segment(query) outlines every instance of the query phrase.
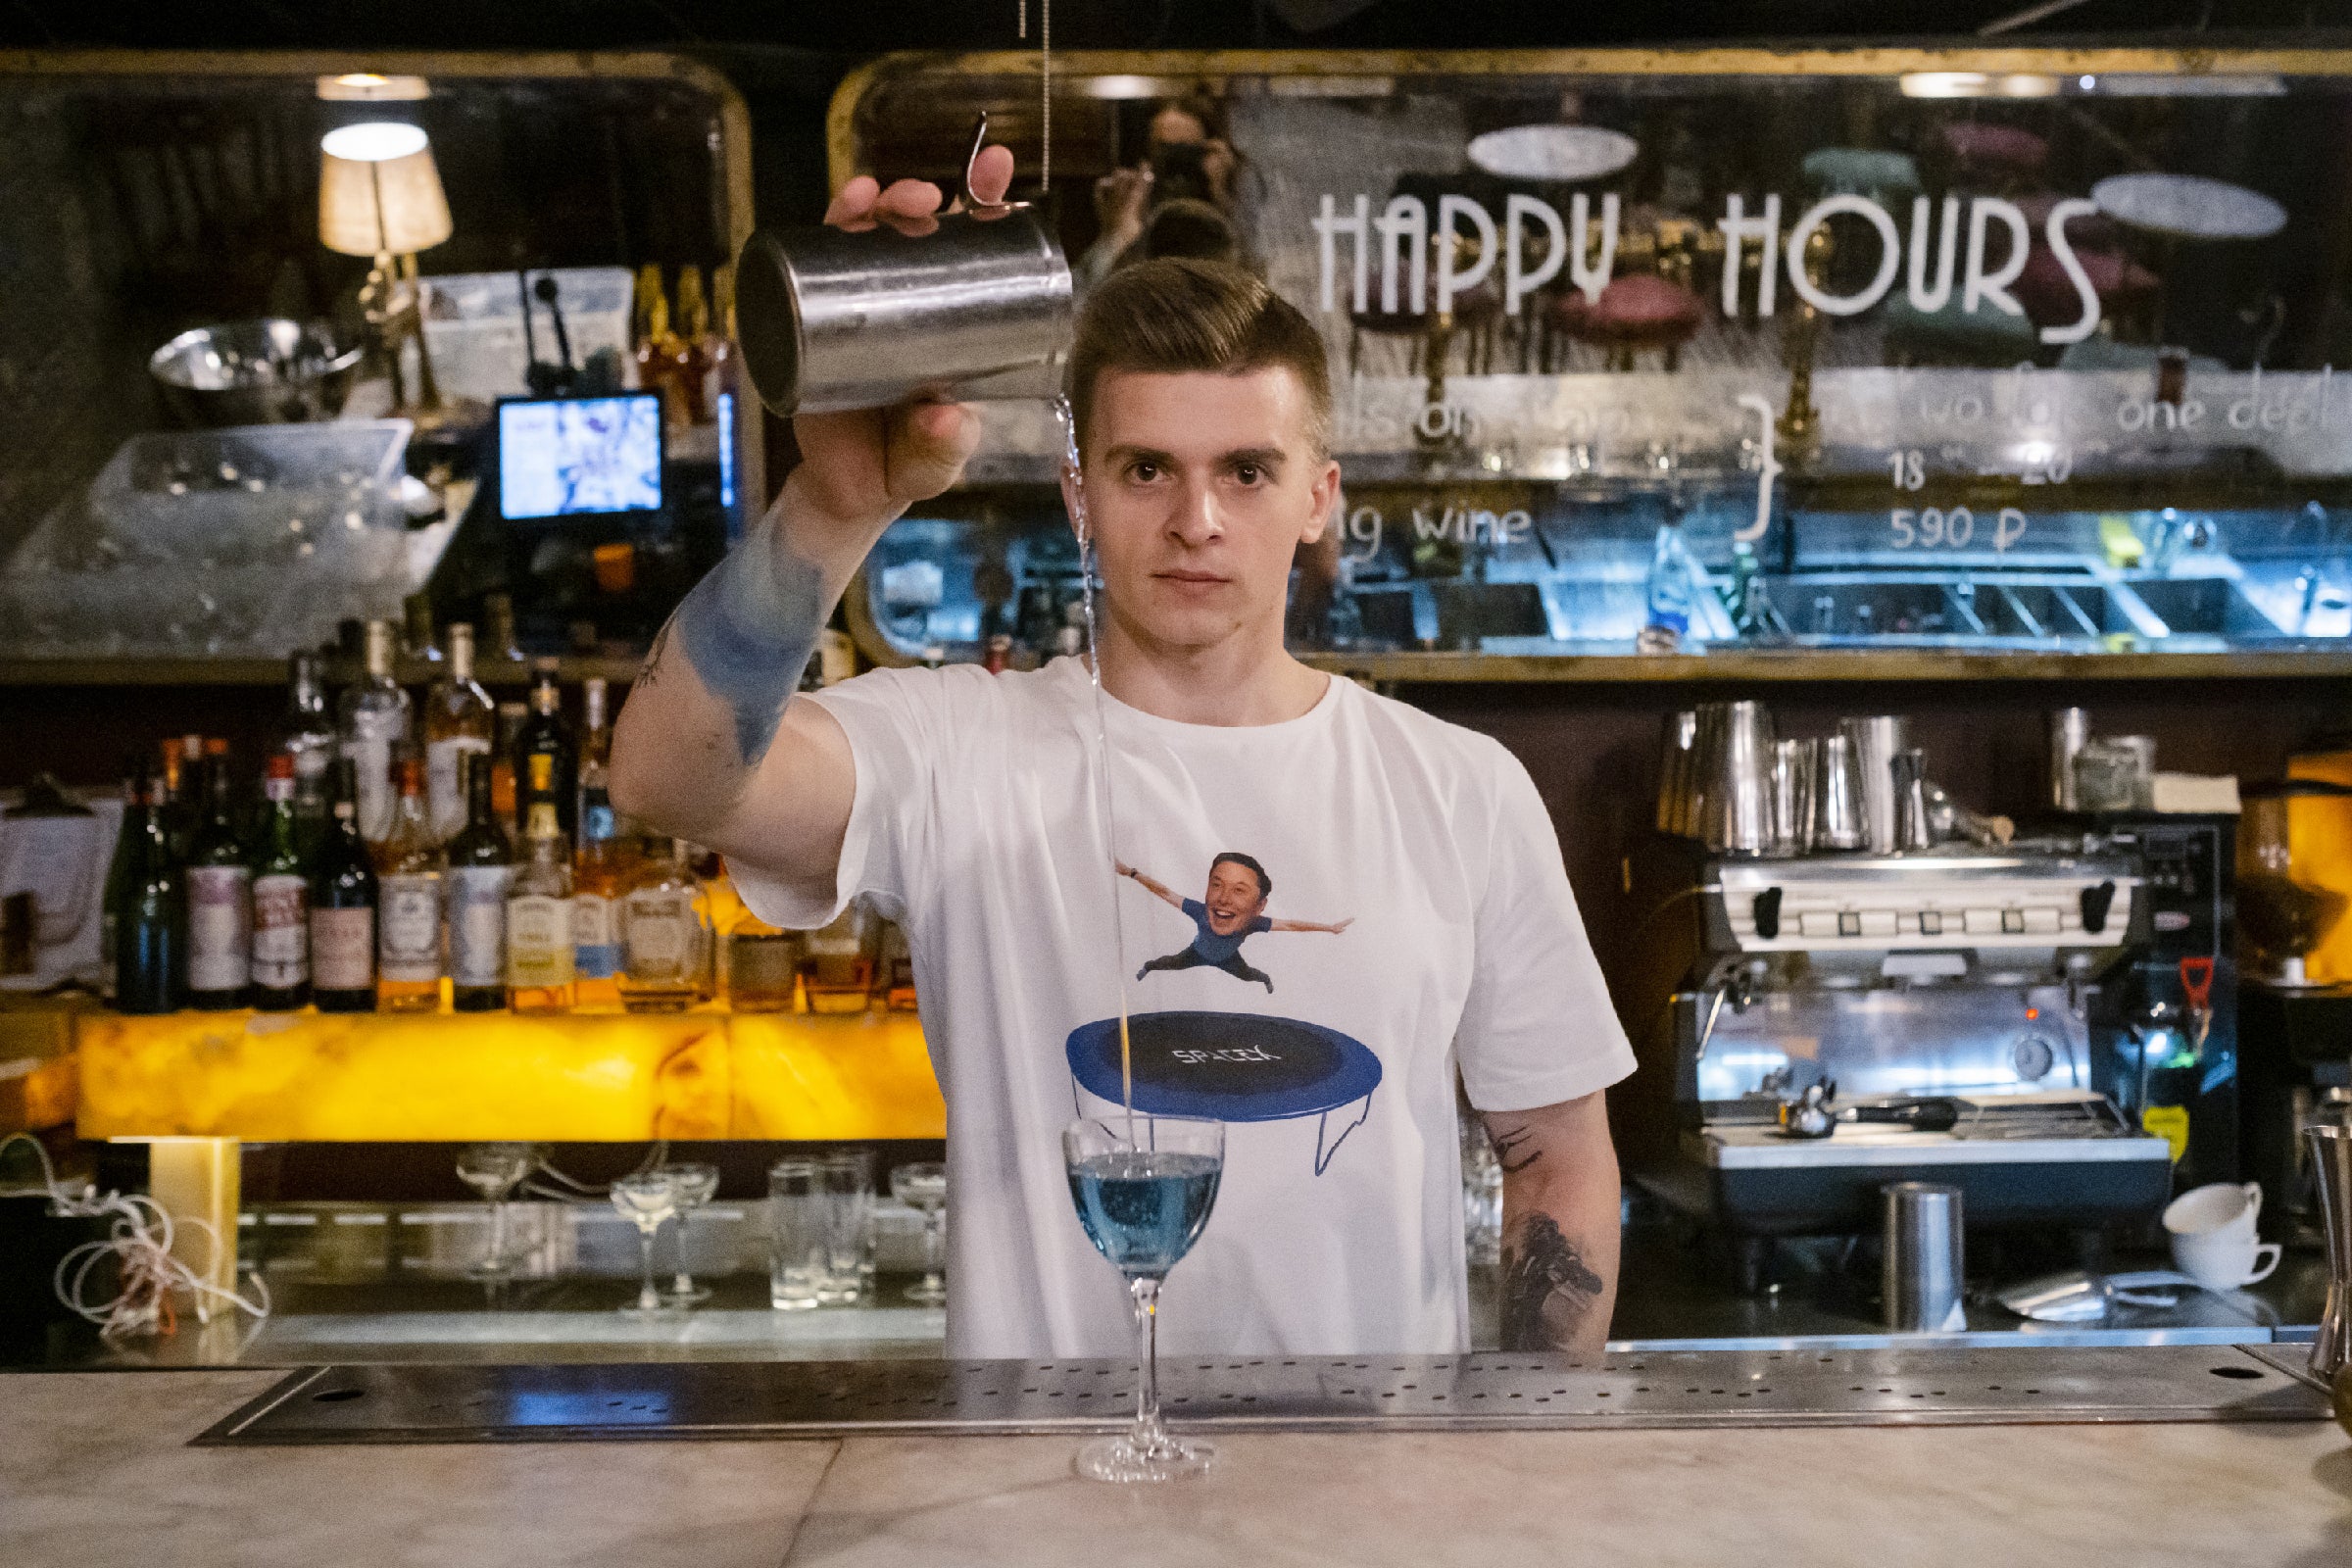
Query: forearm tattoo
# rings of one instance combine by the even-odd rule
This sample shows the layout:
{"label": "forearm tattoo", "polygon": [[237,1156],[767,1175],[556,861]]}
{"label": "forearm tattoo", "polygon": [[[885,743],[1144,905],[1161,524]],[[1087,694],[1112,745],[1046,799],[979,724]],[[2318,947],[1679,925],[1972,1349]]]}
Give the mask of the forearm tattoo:
{"label": "forearm tattoo", "polygon": [[1528,1213],[1503,1250],[1500,1306],[1502,1348],[1514,1350],[1547,1350],[1569,1347],[1606,1290],[1606,1285],[1547,1213]]}
{"label": "forearm tattoo", "polygon": [[740,760],[746,767],[759,763],[772,741],[788,700],[796,692],[830,610],[821,568],[771,539],[755,538],[733,552],[687,595],[652,654],[644,679],[651,678],[669,644],[669,629],[706,688],[731,710]]}

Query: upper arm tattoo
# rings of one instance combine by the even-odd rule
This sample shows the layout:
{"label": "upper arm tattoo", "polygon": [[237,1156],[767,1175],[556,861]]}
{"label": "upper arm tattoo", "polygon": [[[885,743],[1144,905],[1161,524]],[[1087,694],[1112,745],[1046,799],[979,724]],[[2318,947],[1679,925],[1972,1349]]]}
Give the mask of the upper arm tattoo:
{"label": "upper arm tattoo", "polygon": [[1544,1150],[1536,1141],[1536,1132],[1533,1126],[1524,1123],[1498,1131],[1490,1128],[1490,1139],[1503,1174],[1514,1174],[1527,1168],[1541,1159]]}
{"label": "upper arm tattoo", "polygon": [[1608,1287],[1549,1214],[1529,1213],[1503,1250],[1500,1298],[1501,1341],[1505,1349],[1544,1350],[1569,1346]]}

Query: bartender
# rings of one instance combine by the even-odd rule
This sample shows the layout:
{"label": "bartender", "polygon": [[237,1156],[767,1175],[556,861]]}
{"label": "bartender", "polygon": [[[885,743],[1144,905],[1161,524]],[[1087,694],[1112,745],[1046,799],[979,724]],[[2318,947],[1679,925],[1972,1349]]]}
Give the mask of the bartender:
{"label": "bartender", "polygon": [[[1634,1066],[1578,914],[1548,816],[1525,769],[1496,742],[1301,664],[1283,646],[1285,599],[1295,550],[1324,530],[1339,484],[1325,346],[1308,319],[1248,272],[1206,262],[1154,259],[1111,273],[1082,311],[1070,367],[1085,510],[1103,588],[1098,699],[1080,658],[995,676],[976,666],[876,670],[812,695],[795,695],[808,658],[851,578],[890,522],[956,483],[981,433],[975,410],[935,400],[796,419],[802,458],[761,524],[688,595],[654,646],[615,729],[611,788],[620,809],[724,853],[749,906],[783,926],[820,927],[860,897],[906,928],[948,1114],[951,1192],[949,1352],[964,1358],[1129,1354],[1128,1293],[1092,1250],[1071,1206],[1058,1133],[1073,1115],[1116,1110],[1077,1077],[1071,1034],[1133,1012],[1184,1016],[1198,1046],[1137,1058],[1143,1108],[1163,1070],[1228,1123],[1224,1175],[1211,1224],[1167,1284],[1162,1331],[1179,1353],[1454,1352],[1469,1345],[1455,1079],[1484,1119],[1504,1170],[1502,1337],[1509,1348],[1595,1350],[1605,1339],[1617,1281],[1619,1182],[1601,1093]],[[926,229],[942,200],[933,184],[857,178],[834,199],[828,222]],[[1314,1041],[1354,1098],[1299,1113],[1302,1054],[1266,1040]],[[973,191],[994,201],[1009,186],[1010,153],[990,147],[975,164]]]}

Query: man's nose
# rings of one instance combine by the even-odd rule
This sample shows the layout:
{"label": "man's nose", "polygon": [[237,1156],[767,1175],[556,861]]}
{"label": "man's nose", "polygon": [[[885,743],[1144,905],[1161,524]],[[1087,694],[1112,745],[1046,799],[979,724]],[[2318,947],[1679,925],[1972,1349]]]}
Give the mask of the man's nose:
{"label": "man's nose", "polygon": [[1169,531],[1188,546],[1199,548],[1222,536],[1224,530],[1213,485],[1188,482],[1181,488],[1177,506],[1170,519]]}

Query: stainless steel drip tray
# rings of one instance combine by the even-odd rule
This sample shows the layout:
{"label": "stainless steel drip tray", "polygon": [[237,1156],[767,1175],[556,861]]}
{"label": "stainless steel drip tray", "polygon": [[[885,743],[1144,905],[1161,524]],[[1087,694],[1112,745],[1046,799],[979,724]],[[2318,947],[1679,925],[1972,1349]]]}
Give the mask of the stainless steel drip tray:
{"label": "stainless steel drip tray", "polygon": [[[1162,1361],[1163,1405],[1173,1423],[1207,1430],[1506,1430],[2322,1420],[2330,1414],[2325,1395],[2275,1365],[2229,1347],[1625,1351],[1584,1360],[1526,1354]],[[1137,1369],[1128,1361],[1034,1361],[482,1366],[330,1366],[302,1369],[199,1436],[198,1445],[409,1444],[627,1440],[796,1439],[886,1434],[1004,1434],[1093,1431],[1120,1423],[1131,1409]]]}

